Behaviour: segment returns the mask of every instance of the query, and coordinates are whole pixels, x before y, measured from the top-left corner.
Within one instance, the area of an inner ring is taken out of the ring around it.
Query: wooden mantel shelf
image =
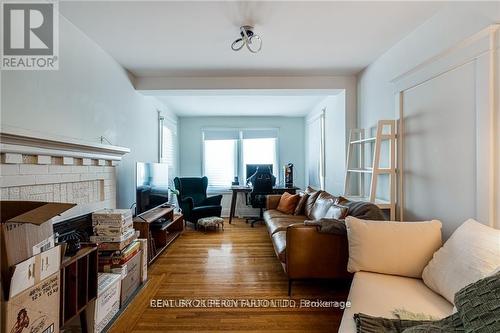
[[[115,161],[121,160],[122,156],[130,152],[130,149],[123,147],[92,142],[71,138],[38,133],[34,131],[7,126],[2,126],[0,133],[0,149],[1,153],[9,153],[29,155],[36,155],[59,156],[79,158],[84,158],[101,159]]]

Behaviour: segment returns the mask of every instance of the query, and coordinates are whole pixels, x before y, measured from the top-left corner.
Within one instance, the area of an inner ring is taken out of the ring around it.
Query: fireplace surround
[[[54,222],[63,221],[90,213],[100,208],[116,208],[116,168],[123,155],[131,151],[127,148],[66,138],[38,134],[34,135],[30,132],[18,129],[2,128],[0,135],[0,200],[17,200],[77,203],[75,207],[55,218]]]

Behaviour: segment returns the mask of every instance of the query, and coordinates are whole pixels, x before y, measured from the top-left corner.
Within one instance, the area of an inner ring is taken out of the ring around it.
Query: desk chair
[[[250,194],[250,202],[252,207],[260,209],[259,217],[256,219],[247,219],[246,222],[251,221],[251,227],[254,227],[254,224],[260,221],[264,221],[263,218],[263,210],[266,206],[266,199],[267,195],[273,193],[273,175],[269,172],[263,172],[261,173],[257,172],[253,177],[253,183],[252,181],[253,188]]]

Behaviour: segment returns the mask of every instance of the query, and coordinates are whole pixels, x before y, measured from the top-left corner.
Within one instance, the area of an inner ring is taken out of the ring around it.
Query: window
[[[209,185],[212,188],[226,188],[230,186],[237,172],[237,140],[205,140],[204,145],[205,161],[204,165],[205,169],[204,175],[208,177],[210,182]]]
[[[159,157],[160,163],[164,163],[168,165],[168,172],[169,184],[177,174],[176,166],[177,158],[177,124],[173,121],[162,116],[159,117],[160,141],[159,150],[160,148],[160,155]]]
[[[203,132],[203,174],[209,178],[209,189],[216,190],[228,189],[236,176],[239,178],[240,184],[243,184],[246,178],[246,164],[269,164],[273,165],[273,172],[277,177],[279,173],[278,167],[277,150],[277,129],[205,129]]]
[[[165,126],[163,127],[162,136],[162,155],[161,162],[164,163],[168,164],[169,166],[173,168],[174,164],[174,142],[173,133],[172,131],[169,127]]]
[[[276,150],[276,138],[260,138],[256,139],[243,139],[243,150],[242,148],[243,156],[243,171],[246,171],[246,164],[269,164],[273,165],[273,173],[276,174],[278,170],[277,171]],[[243,178],[247,178],[251,176],[245,174]]]

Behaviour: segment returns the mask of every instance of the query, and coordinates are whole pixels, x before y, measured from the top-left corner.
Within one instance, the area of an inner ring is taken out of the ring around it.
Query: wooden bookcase
[[[148,240],[148,264],[150,265],[184,230],[184,222],[183,215],[181,214],[174,213],[174,209],[170,207],[159,207],[139,215],[134,218],[134,228],[140,231],[140,238],[144,238]],[[151,223],[152,223],[161,219],[165,219],[166,221],[161,229],[156,229],[151,227]]]
[[[80,315],[82,325],[86,323],[84,310],[90,302],[96,299],[98,287],[98,259],[97,246],[93,245],[84,245],[73,257],[65,257],[62,262],[61,269],[61,289],[60,326],[62,327],[78,315]]]

